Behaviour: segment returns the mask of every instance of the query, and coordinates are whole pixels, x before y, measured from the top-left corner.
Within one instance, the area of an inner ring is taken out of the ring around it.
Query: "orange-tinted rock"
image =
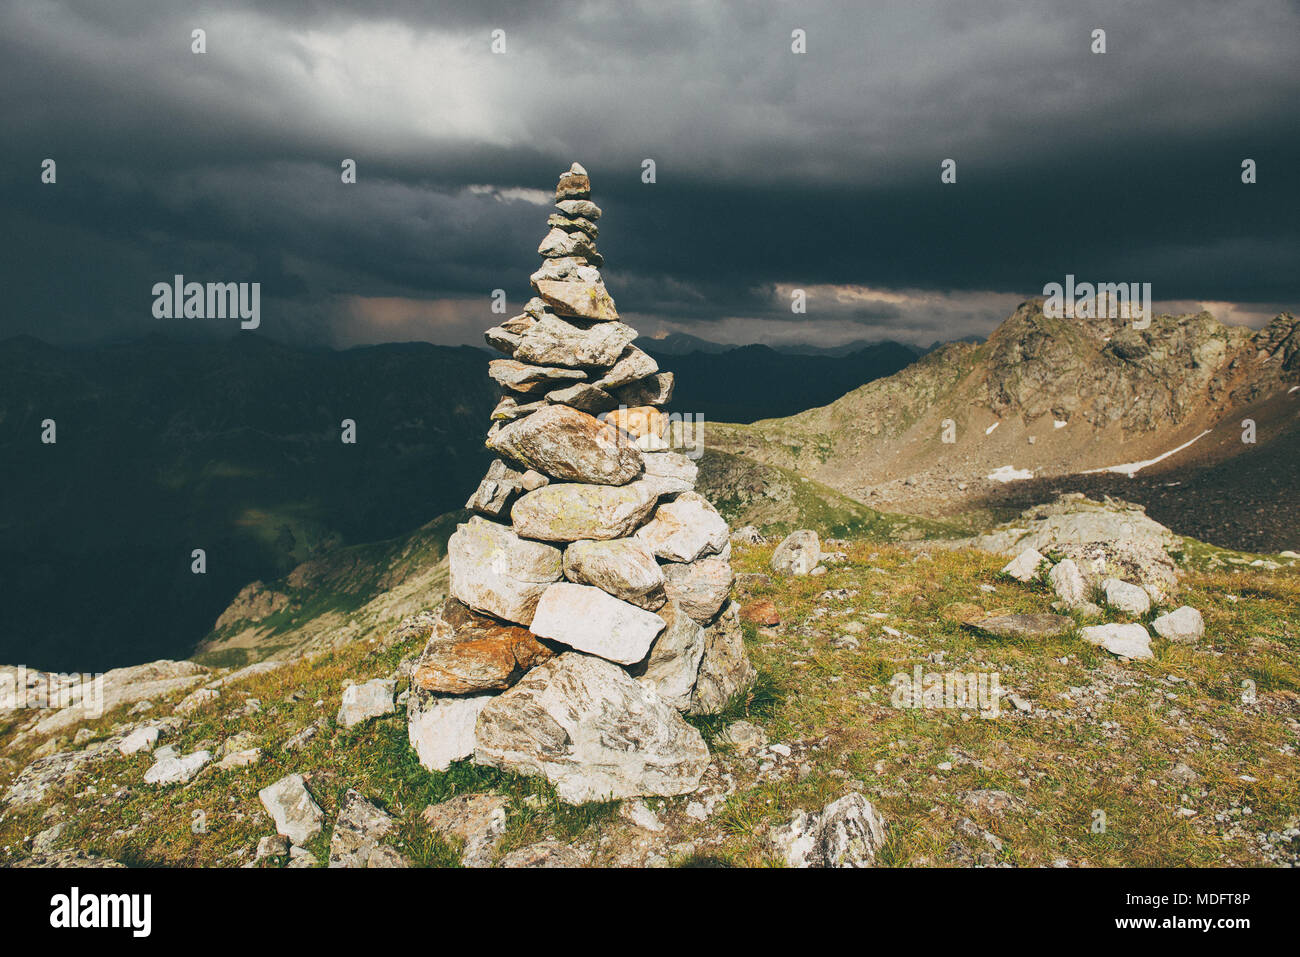
[[[743,621],[762,626],[775,626],[780,624],[781,620],[778,610],[772,601],[766,599],[762,599],[748,603],[740,608],[740,616]]]
[[[606,414],[604,421],[617,427],[633,436],[639,437],[650,434],[662,436],[668,424],[667,416],[652,406],[640,406],[642,407],[616,409]]]
[[[455,599],[448,599],[432,635],[412,673],[412,683],[425,690],[445,694],[464,694],[508,688],[530,669],[553,656],[553,652],[543,644],[526,628],[505,623],[474,611]]]

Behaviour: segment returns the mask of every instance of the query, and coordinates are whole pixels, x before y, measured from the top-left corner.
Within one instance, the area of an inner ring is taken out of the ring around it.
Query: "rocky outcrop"
[[[631,678],[623,668],[597,657],[569,651],[529,673],[518,684],[486,705],[478,721],[475,762],[507,770],[545,776],[564,800],[576,803],[642,795],[675,795],[694,791],[708,763],[708,750],[701,736],[653,691]]]

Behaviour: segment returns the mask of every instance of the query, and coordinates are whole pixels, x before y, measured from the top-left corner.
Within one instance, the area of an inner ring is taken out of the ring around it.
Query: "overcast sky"
[[[1300,8],[1282,0],[898,3],[684,2],[392,2],[354,13],[338,2],[15,1],[0,5],[0,243],[0,337],[25,332],[53,342],[88,342],[158,333],[240,334],[234,321],[154,319],[151,286],[181,272],[188,280],[261,282],[262,333],[290,342],[340,346],[385,341],[481,342],[494,288],[505,288],[512,313],[526,300],[556,176],[576,159],[591,172],[607,283],[625,318],[649,335],[678,330],[722,342],[838,342],[887,338],[923,343],[989,332],[1020,301],[1070,273],[1088,281],[1151,281],[1157,305],[1210,309],[1227,321],[1258,323],[1300,305],[1300,75],[1295,54]],[[807,315],[790,313],[791,289],[808,291]],[[357,160],[358,184],[340,183],[342,159]],[[1241,184],[1242,159],[1256,160],[1259,183]],[[939,182],[943,159],[957,160],[957,183]],[[40,183],[43,159],[57,161],[57,183]],[[206,30],[207,53],[191,53],[192,30]],[[807,53],[791,52],[792,30],[806,30]],[[642,159],[656,161],[657,183],[641,182]],[[1090,52],[1095,28],[1106,30],[1106,54]],[[492,31],[504,30],[506,53],[492,53]]]

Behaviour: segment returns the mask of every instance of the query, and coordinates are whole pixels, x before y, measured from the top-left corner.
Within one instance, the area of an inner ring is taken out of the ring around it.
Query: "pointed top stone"
[[[561,175],[556,188],[556,201],[571,199],[587,199],[590,195],[590,180],[585,170],[579,164],[574,163],[572,168]]]

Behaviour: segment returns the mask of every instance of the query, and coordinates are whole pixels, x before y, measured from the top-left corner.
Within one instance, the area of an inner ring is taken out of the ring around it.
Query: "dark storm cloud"
[[[1300,301],[1297,83],[1291,46],[1300,18],[1294,4],[1257,2],[788,4],[778,3],[390,3],[367,9],[293,0],[213,6],[139,2],[21,3],[0,10],[0,97],[5,309],[0,328],[60,341],[157,332],[148,289],[179,271],[195,279],[263,282],[265,333],[302,341],[351,342],[402,335],[461,342],[487,321],[490,290],[504,287],[514,305],[524,298],[548,207],[535,202],[573,158],[587,165],[606,214],[599,239],[619,307],[649,331],[688,330],[709,337],[843,339],[888,336],[922,342],[989,330],[1014,302],[1068,273],[1110,281],[1151,281],[1156,300],[1294,306]],[[808,315],[790,314],[790,289],[810,290]],[[38,183],[41,159],[58,160],[58,185]],[[338,182],[343,157],[359,161],[359,184]],[[939,184],[939,162],[957,159],[958,184]],[[1259,162],[1259,184],[1240,184],[1242,158]],[[1106,29],[1108,53],[1089,53],[1090,31]],[[207,30],[208,54],[190,53],[192,29]],[[793,28],[807,30],[808,53],[789,52]],[[491,30],[505,30],[507,55],[489,52]],[[644,157],[659,165],[654,186],[639,181]]]

